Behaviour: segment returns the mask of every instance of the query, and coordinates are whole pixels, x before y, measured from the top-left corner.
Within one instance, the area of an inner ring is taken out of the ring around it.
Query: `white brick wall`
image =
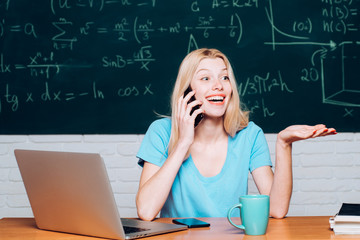
[[[17,148],[30,149],[87,152],[96,152],[101,154],[104,158],[119,210],[123,217],[136,217],[135,197],[141,172],[141,168],[137,165],[137,160],[135,156],[144,135],[31,135],[27,136],[21,135],[0,135],[0,218],[7,217],[33,216],[14,156],[13,150]],[[289,215],[305,216],[310,215],[332,215],[337,212],[342,202],[360,202],[360,133],[339,133],[338,135],[298,142],[293,145],[293,162],[294,186]],[[266,134],[274,163],[274,155],[276,134]],[[249,175],[249,194],[257,194],[256,186]]]

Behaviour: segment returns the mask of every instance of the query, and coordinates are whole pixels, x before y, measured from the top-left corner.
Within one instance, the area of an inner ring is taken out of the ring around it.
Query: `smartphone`
[[[199,113],[195,119],[194,126],[195,128],[200,122],[203,118],[203,114],[201,113],[200,114]],[[196,110],[200,108],[200,105],[197,105],[193,107],[190,113],[191,116],[192,114],[195,110]],[[184,97],[191,91],[192,91],[191,87],[189,86],[184,93]],[[188,103],[189,103],[195,100],[195,96],[192,96],[189,101]]]
[[[188,226],[188,228],[208,227],[210,226],[210,223],[205,222],[195,218],[184,218],[180,219],[173,219],[173,223],[177,224],[186,225]]]

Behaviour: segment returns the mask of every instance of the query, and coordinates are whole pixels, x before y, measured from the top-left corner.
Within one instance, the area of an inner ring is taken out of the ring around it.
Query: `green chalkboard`
[[[268,133],[277,132],[291,124],[309,124],[324,123],[340,131],[360,132],[360,0],[295,0],[291,1],[273,0],[196,0],[182,1],[160,0],[52,0],[42,1],[0,0],[0,134],[131,134],[144,133],[151,122],[157,118],[157,114],[170,114],[170,96],[178,68],[184,56],[190,51],[200,47],[218,48],[228,56],[233,65],[237,79],[240,97],[251,112],[251,118]]]

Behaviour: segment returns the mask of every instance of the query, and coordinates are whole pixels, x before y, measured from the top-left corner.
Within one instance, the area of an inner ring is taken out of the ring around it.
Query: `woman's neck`
[[[204,118],[200,124],[195,128],[195,141],[197,142],[206,143],[215,142],[228,136],[224,129],[223,122],[223,118]]]

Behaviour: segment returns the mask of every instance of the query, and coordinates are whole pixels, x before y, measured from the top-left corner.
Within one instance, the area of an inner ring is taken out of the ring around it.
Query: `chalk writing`
[[[11,86],[11,84],[6,84],[4,93],[0,97],[0,104],[2,99],[4,107],[9,106],[13,112],[19,111],[19,106],[23,104],[28,104],[40,102],[68,102],[75,101],[81,99],[105,100],[107,96],[116,94],[119,98],[130,97],[144,96],[149,95],[154,95],[151,84],[148,84],[144,86],[137,85],[121,87],[112,91],[105,91],[99,88],[95,82],[91,83],[91,88],[84,86],[90,90],[86,91],[77,90],[75,91],[64,90],[57,88],[53,87],[51,83],[45,81],[39,92],[27,92],[23,95],[20,95],[14,92],[14,87]]]
[[[78,8],[92,9],[96,11],[103,11],[105,7],[109,7],[108,6],[112,7],[115,5],[123,6],[123,7],[135,5],[135,6],[140,7],[148,6],[155,7],[156,3],[156,0],[146,0],[142,1],[122,0],[110,0],[112,1],[106,0],[78,0],[74,1],[66,0],[51,0],[51,10],[54,15],[56,15],[59,10]]]
[[[246,84],[241,83],[239,84],[238,89],[240,96],[244,96],[247,94],[257,94],[261,95],[265,93],[268,93],[275,90],[276,89],[280,90],[282,92],[288,92],[292,94],[293,90],[291,90],[283,79],[279,70],[274,78],[271,74],[267,72],[264,76],[256,75],[252,78],[248,77],[245,83]]]
[[[307,39],[307,37],[295,36],[279,30],[275,25],[271,1],[270,2],[269,8],[266,9],[268,17],[273,29],[272,34],[272,42],[265,42],[265,44],[273,45],[273,50],[275,50],[275,46],[280,45],[284,46],[295,45],[311,45],[322,46],[322,48],[314,52],[311,58],[312,64],[315,65],[314,60],[315,56],[320,54],[321,64],[320,70],[313,67],[309,69],[304,67],[301,71],[302,72],[301,81],[318,81],[321,75],[322,88],[323,102],[336,105],[351,106],[360,106],[356,99],[343,101],[339,100],[329,100],[333,98],[348,92],[360,94],[360,89],[347,89],[344,84],[345,80],[344,77],[349,74],[345,73],[346,68],[345,63],[344,46],[348,44],[352,44],[356,46],[357,42],[348,41],[336,43],[332,40],[328,43],[315,42],[309,41],[300,41],[278,42],[275,41],[275,33],[278,33],[291,39]],[[345,35],[349,31],[358,31],[358,24],[351,23],[347,24],[346,22],[352,16],[357,15],[358,8],[352,8],[352,1],[322,1],[326,6],[323,8],[321,13],[323,17],[333,19],[329,21],[323,19],[323,32],[337,32]],[[340,70],[342,73],[341,85],[342,87],[340,91],[335,93],[328,97],[324,69],[325,68],[324,63],[328,58],[329,51],[326,47],[330,47],[332,52],[341,47],[340,60]],[[299,23],[295,21],[293,25],[293,31],[302,30],[309,30],[306,32],[311,33],[312,25],[310,18],[304,21]],[[350,71],[354,69],[349,69]]]
[[[112,133],[112,128],[117,133],[143,133],[154,118],[154,113],[169,114],[169,99],[182,58],[191,51],[202,47],[219,48],[230,58],[237,80],[237,88],[240,98],[250,111],[253,119],[268,132],[276,132],[295,122],[305,123],[330,121],[340,131],[360,131],[360,83],[357,78],[360,74],[360,1],[350,0],[296,0],[291,2],[278,0],[198,0],[184,1],[140,0],[52,0],[43,2],[0,0],[0,134],[25,133],[51,133],[58,128],[61,133]],[[41,114],[54,117],[54,122],[44,119]],[[26,118],[32,119],[27,123],[21,120]],[[35,117],[28,118],[32,112]]]

